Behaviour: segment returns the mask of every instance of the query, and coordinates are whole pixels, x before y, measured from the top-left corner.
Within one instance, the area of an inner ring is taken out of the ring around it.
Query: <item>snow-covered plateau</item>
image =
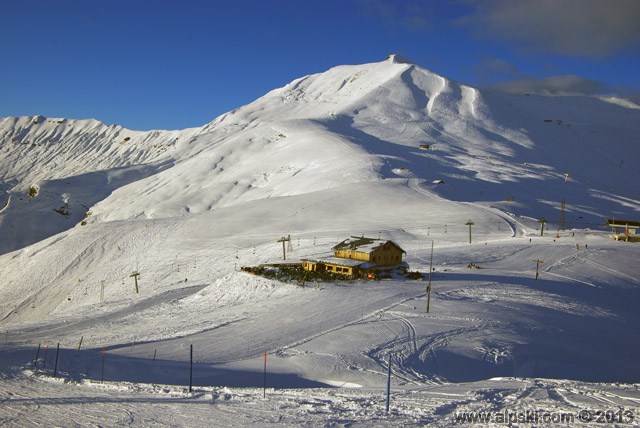
[[[607,426],[636,426],[640,417],[640,315],[639,244],[612,240],[605,219],[640,221],[640,146],[640,106],[622,100],[571,96],[510,95],[479,89],[447,79],[393,55],[379,63],[341,66],[296,80],[201,127],[174,131],[134,131],[94,121],[38,117],[0,117],[0,426],[239,426],[281,424],[293,426],[446,426],[476,423],[483,426],[567,426],[608,421]],[[241,267],[282,262],[283,237],[288,263],[331,256],[331,248],[351,235],[390,240],[402,247],[411,271],[422,272],[422,281],[396,276],[380,280],[324,281],[273,280],[241,271]],[[389,412],[385,402],[388,364],[392,362]],[[427,313],[427,285],[432,285]]]

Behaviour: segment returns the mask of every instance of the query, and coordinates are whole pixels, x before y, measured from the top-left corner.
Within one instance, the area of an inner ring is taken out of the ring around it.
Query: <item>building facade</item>
[[[352,237],[333,247],[334,256],[314,260],[308,259],[302,259],[303,270],[314,272],[329,272],[354,277],[372,277],[379,272],[403,265],[403,256],[406,252],[398,245],[392,241],[360,237]]]

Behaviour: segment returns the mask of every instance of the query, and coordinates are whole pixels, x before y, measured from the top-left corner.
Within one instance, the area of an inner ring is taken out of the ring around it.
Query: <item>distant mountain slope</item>
[[[52,119],[41,116],[0,118],[0,235],[4,238],[0,243],[0,253],[20,248],[67,229],[83,220],[94,204],[108,196],[116,188],[154,173],[172,163],[176,144],[196,133],[198,129],[190,129],[182,131],[133,131],[117,126],[108,126],[95,120]]]
[[[566,200],[567,226],[600,224],[605,216],[636,217],[640,212],[640,197],[637,192],[639,148],[636,141],[640,128],[640,109],[586,97],[515,96],[479,90],[442,77],[394,55],[380,63],[336,67],[323,73],[303,77],[269,93],[250,104],[223,115],[203,127],[180,131],[131,131],[97,122],[31,117],[1,119],[0,124],[0,230],[7,238],[0,246],[0,253],[17,249],[77,224],[90,212],[94,221],[120,220],[135,217],[168,218],[207,211],[271,197],[294,195],[339,187],[345,184],[380,180],[393,187],[421,181],[423,189],[453,200],[480,202],[519,214],[559,221],[561,201]]]

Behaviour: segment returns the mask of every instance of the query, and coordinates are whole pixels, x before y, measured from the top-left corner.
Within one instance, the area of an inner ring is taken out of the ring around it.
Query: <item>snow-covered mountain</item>
[[[0,119],[0,324],[16,345],[28,347],[56,339],[70,350],[81,336],[87,348],[107,347],[121,357],[119,369],[107,373],[111,381],[180,382],[171,362],[184,360],[185,343],[196,343],[205,381],[239,385],[265,350],[278,357],[273,366],[286,386],[304,380],[329,384],[374,386],[392,354],[400,386],[409,387],[473,381],[499,376],[544,377],[587,381],[638,382],[640,374],[634,362],[640,345],[628,340],[640,323],[634,307],[640,288],[634,268],[640,253],[637,245],[613,243],[602,227],[605,217],[636,219],[640,216],[639,159],[640,107],[623,100],[586,97],[515,96],[479,89],[444,78],[393,54],[384,62],[343,66],[296,80],[201,127],[174,131],[132,131],[91,120],[52,119],[40,116]],[[435,242],[433,313],[424,314],[425,283],[409,281],[366,283],[351,288],[327,283],[302,289],[237,272],[240,266],[276,261],[283,256],[278,238],[291,234],[288,258],[323,257],[333,245],[353,234],[392,239],[401,245],[413,270],[429,271],[431,242]],[[68,376],[95,378],[95,365],[89,356],[69,369]],[[145,369],[158,348],[168,363],[149,375]],[[540,237],[538,220],[543,217],[552,233]],[[140,272],[140,293],[133,292],[132,272]],[[542,262],[540,281],[534,279],[535,260]],[[471,271],[466,267],[471,261],[484,269]],[[442,403],[444,413],[460,404]],[[595,331],[607,346],[589,336]],[[563,212],[565,231],[557,229]]]
[[[168,218],[271,197],[296,195],[363,182],[387,182],[391,187],[415,183],[450,200],[479,201],[523,215],[558,221],[562,199],[566,200],[566,225],[601,224],[604,217],[631,217],[640,210],[636,185],[640,172],[637,167],[638,149],[635,139],[640,125],[640,108],[595,98],[573,97],[512,96],[478,89],[443,78],[394,55],[380,63],[337,67],[320,74],[303,77],[201,127],[182,131],[132,131],[91,120],[48,119],[41,116],[1,119],[0,189],[2,193],[0,224],[3,253],[23,247],[81,222],[87,212],[104,221],[137,217]]]

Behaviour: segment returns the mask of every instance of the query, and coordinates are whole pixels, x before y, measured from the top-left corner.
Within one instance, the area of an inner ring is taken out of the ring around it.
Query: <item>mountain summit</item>
[[[413,62],[398,54],[392,54],[388,56],[388,61],[392,63],[399,64],[413,64]]]
[[[482,90],[441,77],[394,54],[382,62],[359,65],[339,66],[322,73],[305,76],[270,92],[254,102],[223,115],[202,127],[179,131],[131,131],[97,122],[37,117],[1,119],[0,124],[1,151],[0,174],[0,231],[7,237],[0,250],[6,252],[37,241],[79,223],[137,218],[167,218],[205,212],[268,198],[301,195],[367,182],[360,192],[368,193],[368,185],[393,189],[410,188],[456,201],[476,202],[534,218],[557,218],[563,199],[570,224],[598,224],[612,213],[631,217],[640,211],[634,187],[639,175],[633,160],[640,154],[633,141],[639,130],[640,111],[594,98],[572,97],[514,96]]]

